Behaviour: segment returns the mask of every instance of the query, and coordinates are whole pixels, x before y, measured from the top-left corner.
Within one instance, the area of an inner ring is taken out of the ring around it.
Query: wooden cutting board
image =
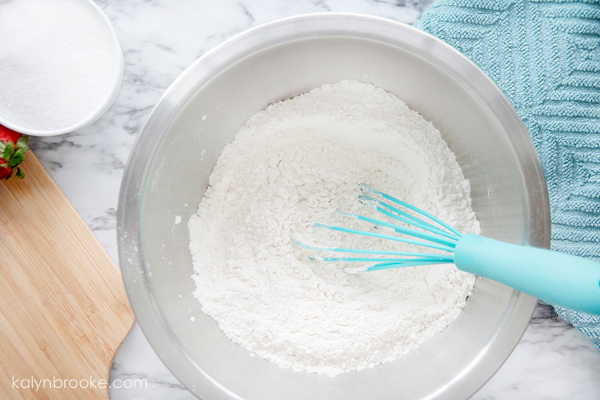
[[[133,324],[133,317],[119,271],[107,253],[32,152],[28,152],[22,167],[28,173],[24,181],[13,177],[8,182],[0,181],[0,399],[108,399],[108,386],[100,388],[102,379],[108,383],[111,364],[116,351]]]

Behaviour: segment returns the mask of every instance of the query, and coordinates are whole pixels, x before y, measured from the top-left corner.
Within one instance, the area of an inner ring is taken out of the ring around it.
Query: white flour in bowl
[[[414,349],[458,317],[474,284],[474,276],[460,271],[452,265],[427,266],[354,274],[344,272],[344,264],[313,261],[290,242],[291,237],[317,244],[351,248],[382,249],[417,248],[406,245],[321,229],[306,230],[310,220],[366,229],[359,221],[345,219],[332,213],[338,209],[373,215],[374,211],[358,203],[359,183],[364,183],[430,212],[463,232],[479,233],[479,225],[471,208],[470,187],[455,158],[435,127],[393,95],[372,85],[346,80],[270,106],[252,116],[230,144],[225,147],[210,177],[210,184],[196,214],[191,217],[189,223],[196,289],[195,293],[205,313],[213,317],[231,340],[281,367],[329,375],[370,367],[393,360]]]

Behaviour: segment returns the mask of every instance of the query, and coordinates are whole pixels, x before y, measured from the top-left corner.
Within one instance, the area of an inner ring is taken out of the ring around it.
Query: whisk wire
[[[335,226],[325,224],[317,222],[313,222],[313,226],[343,232],[378,238],[391,240],[421,246],[427,247],[444,251],[449,252],[454,252],[454,246],[449,246],[440,244],[436,244],[429,242],[417,240],[391,235],[384,234],[373,232],[357,230]]]
[[[366,267],[368,268],[362,268],[358,270],[361,272],[368,272],[380,270],[391,269],[420,266],[424,265],[439,264],[438,262],[421,262],[415,261],[413,262],[404,262],[400,263],[396,262],[389,262],[379,263]]]
[[[398,225],[379,220],[366,217],[359,215],[338,210],[336,213],[349,218],[356,219],[372,223],[377,226],[382,226],[394,229],[398,233],[404,234],[447,246],[454,248],[457,240],[452,241],[441,238],[438,236],[415,230],[410,228],[402,227]]]
[[[376,194],[393,202],[399,204],[420,214],[425,216],[436,223],[445,228],[459,237],[462,237],[462,233],[443,221],[429,213],[419,208],[408,203],[404,202],[389,195],[378,190],[372,188],[364,184],[360,184],[361,189],[365,190],[372,193]],[[421,220],[406,213],[410,219],[415,219],[420,222],[425,222]]]
[[[358,198],[360,202],[371,207],[377,211],[387,216],[404,223],[422,229],[429,231],[456,241],[460,239],[460,236],[455,235],[454,233],[448,232],[402,211],[382,201],[366,195],[363,195]],[[401,216],[407,217],[405,219]]]
[[[294,244],[303,249],[316,251],[349,253],[370,254],[384,255],[403,256],[407,256],[427,258],[431,257],[432,253],[425,253],[409,252],[389,250],[381,250],[359,249],[340,248],[320,246],[310,245],[307,244],[294,239],[291,239]],[[437,254],[434,256],[441,258],[445,258],[449,260],[453,260],[453,255]]]
[[[403,264],[407,262],[415,262],[419,263],[419,265],[436,263],[451,263],[454,261],[449,259],[441,258],[433,258],[435,257],[427,258],[400,258],[396,259],[392,258],[373,258],[347,257],[349,258],[343,257],[339,258],[335,257],[326,257],[322,258],[311,258],[317,261],[330,262],[387,262],[392,264],[396,264],[400,263]]]

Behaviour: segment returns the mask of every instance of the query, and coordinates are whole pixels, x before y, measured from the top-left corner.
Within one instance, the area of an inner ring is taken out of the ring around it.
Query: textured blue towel
[[[429,9],[415,25],[445,41],[462,52],[487,73],[504,92],[524,121],[538,152],[547,181],[551,206],[552,228],[551,248],[558,251],[600,260],[600,8],[599,1],[483,0],[441,0]],[[600,317],[555,307],[558,314],[570,322],[600,347]]]

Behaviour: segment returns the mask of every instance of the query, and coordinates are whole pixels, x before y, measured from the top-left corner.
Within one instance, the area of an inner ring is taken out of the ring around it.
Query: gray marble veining
[[[111,21],[122,45],[125,63],[124,82],[115,104],[99,121],[80,131],[56,137],[32,138],[31,145],[42,162],[115,261],[117,257],[115,217],[120,182],[129,152],[146,118],[164,91],[185,68],[212,47],[241,31],[272,19],[303,13],[330,11],[360,12],[390,18],[407,23],[413,23],[433,1],[385,0],[243,0],[239,1],[181,0],[177,1],[157,0],[95,0]],[[549,305],[540,305],[525,335],[505,365],[473,398],[477,400],[512,399],[600,399],[600,352],[574,328],[558,318]],[[190,399],[195,398],[169,372],[149,345],[136,324],[116,355],[111,376],[112,380],[138,379],[145,380],[146,388],[111,388],[111,398],[121,400],[144,399]]]

